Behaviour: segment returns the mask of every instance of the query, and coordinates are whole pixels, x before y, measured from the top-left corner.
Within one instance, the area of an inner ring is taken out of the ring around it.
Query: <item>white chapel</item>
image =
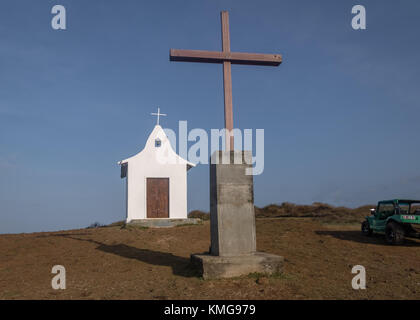
[[[121,167],[121,178],[126,178],[126,205],[127,215],[126,222],[129,223],[135,220],[154,219],[187,219],[187,171],[195,165],[182,158],[173,150],[169,140],[163,129],[159,124],[159,117],[165,114],[161,114],[158,108],[158,114],[152,114],[158,116],[157,124],[149,136],[143,150],[139,153],[129,158],[118,162]]]

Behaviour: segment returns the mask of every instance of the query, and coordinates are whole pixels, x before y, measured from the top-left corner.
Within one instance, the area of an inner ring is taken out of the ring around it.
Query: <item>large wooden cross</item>
[[[173,49],[170,50],[170,60],[173,61],[196,62],[217,63],[223,63],[224,85],[224,101],[225,121],[226,137],[225,141],[226,145],[226,151],[233,150],[234,148],[233,129],[233,116],[231,66],[231,64],[257,65],[272,66],[279,66],[282,61],[282,56],[279,54],[263,54],[247,53],[231,52],[230,47],[229,22],[229,16],[227,11],[221,11],[222,37],[222,51],[185,50]]]

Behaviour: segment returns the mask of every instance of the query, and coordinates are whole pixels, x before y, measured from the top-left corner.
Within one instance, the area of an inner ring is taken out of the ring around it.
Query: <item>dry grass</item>
[[[191,211],[188,215],[188,218],[198,218],[205,221],[210,219],[210,217],[209,213],[198,210],[193,210],[195,211]]]
[[[223,280],[202,280],[189,266],[190,253],[200,253],[208,250],[210,242],[210,223],[207,221],[199,225],[157,229],[125,228],[117,226],[43,233],[0,235],[0,299],[420,299],[420,240],[408,240],[404,246],[386,246],[383,236],[364,237],[360,231],[360,224],[324,224],[317,218],[265,218],[256,220],[258,250],[285,256],[284,273],[270,276],[258,274]],[[51,285],[51,267],[58,264],[66,267],[67,290],[52,290]],[[361,264],[366,268],[367,290],[352,290],[352,266]]]
[[[293,217],[306,217],[319,218],[319,221],[327,223],[353,223],[360,222],[366,216],[370,215],[370,209],[375,207],[375,205],[365,205],[354,209],[343,207],[337,207],[327,204],[315,202],[311,205],[298,205],[286,202],[279,205],[275,204],[271,204],[262,208],[255,208],[257,218]]]

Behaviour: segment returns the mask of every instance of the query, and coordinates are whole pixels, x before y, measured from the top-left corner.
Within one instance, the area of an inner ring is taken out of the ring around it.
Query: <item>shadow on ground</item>
[[[374,234],[369,237],[362,235],[360,231],[351,230],[351,231],[347,230],[345,231],[341,230],[333,231],[328,231],[322,230],[324,231],[316,231],[315,233],[322,236],[331,236],[338,239],[343,240],[356,242],[361,243],[380,245],[386,245],[386,241],[384,235],[380,234]],[[416,247],[420,247],[420,242],[407,238],[402,246],[411,247],[409,246]]]
[[[109,245],[101,242],[90,239],[74,237],[73,234],[56,234],[52,235],[80,241],[84,241],[96,244],[97,245],[96,249],[101,251],[119,256],[125,258],[138,260],[148,264],[159,266],[170,266],[174,275],[186,277],[199,277],[200,275],[197,270],[192,267],[190,263],[190,259],[188,258],[177,256],[170,253],[138,248],[124,244]],[[86,234],[78,234],[81,235],[88,235]]]

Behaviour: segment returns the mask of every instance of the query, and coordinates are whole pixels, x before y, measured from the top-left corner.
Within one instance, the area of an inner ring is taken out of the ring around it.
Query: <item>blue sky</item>
[[[156,121],[150,114],[158,106],[169,115],[162,120],[162,126],[177,130],[179,120],[187,120],[189,128],[223,128],[222,66],[218,65],[169,62],[169,48],[212,50],[221,50],[220,10],[229,10],[230,16],[231,48],[236,51],[284,54],[284,62],[280,67],[232,66],[235,128],[265,129],[265,172],[255,178],[255,201],[258,206],[287,201],[298,203],[326,202],[336,205],[356,206],[394,197],[420,198],[420,152],[417,141],[419,132],[420,70],[418,33],[420,29],[420,1],[269,0],[253,1],[246,0],[98,1],[65,0],[55,1],[4,0],[0,6],[0,233],[43,231],[84,227],[96,221],[107,223],[124,219],[124,181],[120,179],[116,162],[140,151]],[[202,165],[189,171],[188,210],[209,208],[208,166]],[[67,31],[56,31],[51,28],[51,9],[57,3],[67,8]],[[356,4],[365,5],[367,13],[367,30],[356,31],[351,28],[351,7]]]

